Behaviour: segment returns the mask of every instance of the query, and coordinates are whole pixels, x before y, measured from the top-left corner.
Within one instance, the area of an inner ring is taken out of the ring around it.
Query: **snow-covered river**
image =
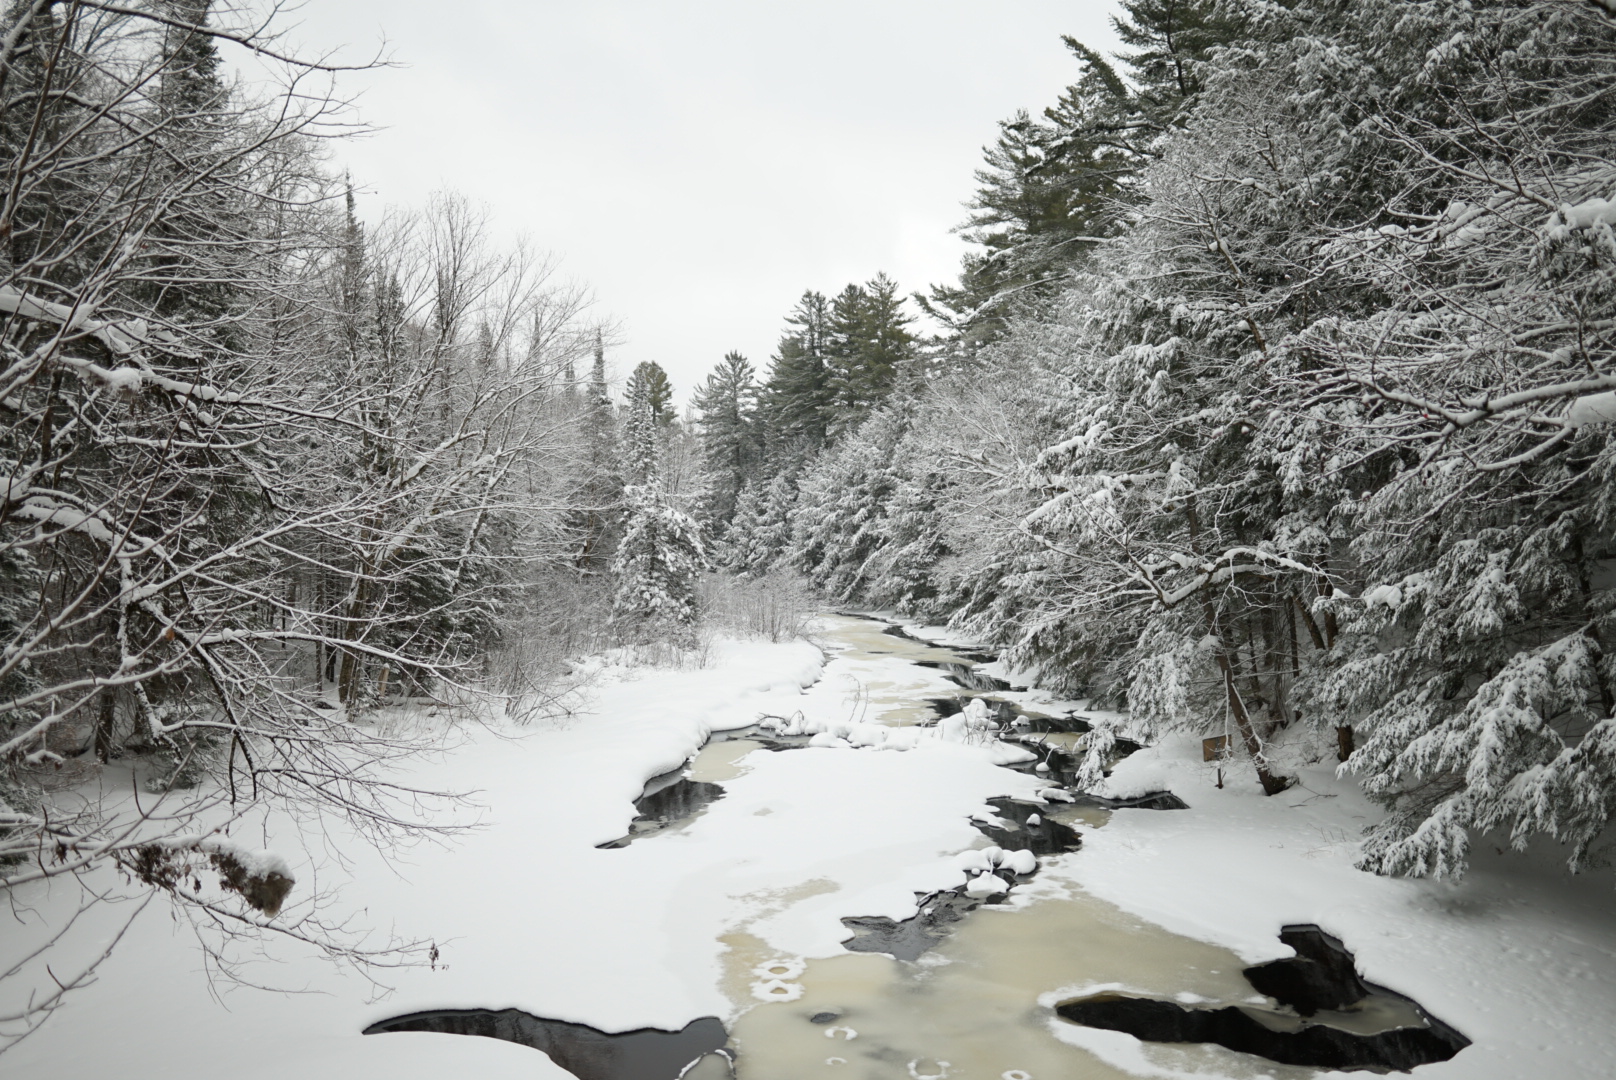
[[[1145,923],[1085,893],[1059,872],[1063,864],[1083,857],[1081,852],[1044,855],[1040,873],[1019,878],[1000,870],[1015,885],[951,926],[935,947],[907,960],[868,951],[804,956],[776,945],[796,906],[814,896],[833,900],[845,893],[831,877],[809,878],[794,889],[758,899],[754,913],[725,933],[724,986],[736,1013],[730,1027],[738,1077],[774,1080],[910,1077],[1003,1078],[1127,1077],[1129,1073],[1093,1053],[1102,1044],[1134,1041],[1123,1035],[1080,1028],[1056,1017],[1052,1006],[1062,999],[1109,989],[1197,1004],[1266,1003],[1240,975],[1244,964],[1234,953]],[[1033,716],[1059,717],[1066,711],[1035,692],[977,691],[937,682],[939,669],[971,684],[974,656],[891,632],[893,628],[868,619],[833,616],[822,620],[820,641],[832,657],[824,676],[828,688],[840,687],[851,705],[848,720],[899,727],[937,722],[937,698],[1011,700]],[[864,825],[847,843],[877,857],[884,846],[883,808],[893,784],[945,793],[954,783],[950,767],[927,768],[932,754],[917,755],[919,769],[875,786],[850,782],[849,764],[858,754],[875,757],[883,740],[858,751],[793,753],[803,789],[817,791]],[[1229,1076],[1312,1076],[1313,1070],[1287,1067],[1199,1044],[1152,1047],[1149,1056],[1155,1068]],[[1038,797],[1057,794],[1037,775],[998,766],[1002,795],[1038,802],[1043,816],[1085,829],[1104,826],[1108,813]],[[711,744],[693,763],[705,777],[714,777],[709,759],[742,773],[782,755],[756,749],[737,759],[722,742]],[[981,739],[957,750],[996,761],[1021,756]],[[990,804],[962,808],[979,821],[1004,820]],[[848,896],[836,907],[842,916],[871,915]],[[964,850],[1000,849],[980,834]],[[932,728],[925,741],[944,743]]]
[[[1269,800],[1239,776],[1219,790],[1192,745],[1139,752],[1116,770],[1133,788],[1172,787],[1196,809],[1106,811],[1061,802],[1025,737],[1081,709],[1036,691],[998,690],[978,655],[891,632],[877,620],[830,615],[816,621],[816,645],[720,642],[703,665],[680,670],[601,668],[570,717],[535,730],[467,730],[459,744],[414,769],[422,787],[479,791],[481,827],[448,846],[425,846],[385,859],[353,841],[269,822],[263,841],[295,856],[299,897],[321,896],[326,914],[434,938],[442,950],[437,965],[387,974],[393,993],[380,998],[293,944],[276,944],[254,979],[311,993],[276,995],[246,988],[211,998],[192,936],[153,908],[139,920],[93,984],[0,1064],[18,1079],[165,1075],[176,1044],[196,1060],[226,1062],[234,1080],[569,1076],[529,1046],[415,1029],[361,1036],[402,1016],[500,1009],[610,1033],[719,1024],[742,1080],[856,1080],[1318,1076],[1208,1043],[1157,1043],[1060,1018],[1057,1003],[1115,993],[1200,1007],[1265,1004],[1241,970],[1292,954],[1276,937],[1284,922],[1321,922],[1348,942],[1366,976],[1412,994],[1479,1043],[1421,1072],[1444,1077],[1584,1076],[1616,1042],[1601,1023],[1616,972],[1607,900],[1480,869],[1463,888],[1374,878],[1351,869],[1352,830],[1369,808],[1321,761],[1294,792]],[[633,823],[648,777],[719,787],[719,799],[671,800],[692,812],[671,822]],[[13,953],[74,907],[74,885],[29,896],[31,908],[0,944]],[[939,713],[978,695],[1012,703],[1028,722],[996,734]],[[116,912],[82,917],[80,952],[103,947]],[[573,1074],[623,1079],[666,1071],[588,1072],[611,1059],[609,1038]],[[916,937],[906,920],[941,905],[962,916]],[[1040,847],[1034,874],[1017,876],[1023,856],[988,857],[1021,844]],[[1010,887],[960,896],[973,869]],[[711,1055],[686,1080],[724,1076],[729,1063]],[[1062,824],[1082,834],[1078,850],[1058,851]],[[901,956],[866,950],[902,937]]]

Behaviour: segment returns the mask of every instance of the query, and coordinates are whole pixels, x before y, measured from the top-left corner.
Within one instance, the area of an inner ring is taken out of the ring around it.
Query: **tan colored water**
[[[1071,995],[1099,985],[1121,986],[1147,996],[1221,1004],[1260,1002],[1240,973],[1241,961],[1227,950],[1166,933],[1081,893],[1046,898],[1017,911],[986,906],[968,917],[936,951],[909,965],[877,954],[850,954],[805,962],[772,956],[763,942],[744,934],[731,935],[727,969],[731,993],[752,1006],[730,1026],[740,1079],[779,1080],[844,1077],[854,1080],[941,1076],[956,1080],[1117,1080],[1132,1075],[1055,1036],[1054,1029],[1064,1024],[1041,999],[1065,988]],[[1209,1076],[1299,1078],[1314,1074],[1202,1045],[1146,1046],[1145,1053],[1156,1065]],[[793,975],[766,986],[771,958],[779,963],[772,971]],[[837,1013],[831,1022],[814,1024],[811,1016]],[[763,1004],[760,989],[776,998]]]
[[[694,781],[717,783],[737,778],[750,770],[741,761],[746,755],[761,748],[761,744],[748,738],[709,743],[698,752],[687,768],[687,776]]]
[[[910,964],[880,954],[852,953],[809,960],[780,954],[744,926],[725,936],[724,989],[738,1011],[730,1026],[738,1080],[1119,1080],[1133,1075],[1056,1036],[1086,1032],[1055,1017],[1056,1001],[1106,989],[1212,1007],[1232,1004],[1271,1007],[1241,976],[1242,961],[1229,950],[1172,934],[1086,894],[1047,873],[1017,888],[1018,906],[985,906],[967,916],[939,947]],[[1314,1070],[1283,1066],[1207,1044],[1140,1044],[1146,1060],[1160,1068],[1211,1077],[1297,1079],[1314,1076]],[[879,623],[835,616],[825,621],[826,644],[850,661],[885,656],[964,663],[955,653],[882,633]],[[866,684],[870,707],[884,723],[912,723],[911,713],[930,714],[913,696],[936,691],[924,674],[912,686],[894,679]],[[746,898],[758,922],[811,895],[834,891],[832,882],[815,881],[779,894]],[[697,759],[698,779],[719,779],[723,770],[742,770],[743,741],[711,746]],[[1053,805],[1046,816],[1075,826],[1104,827],[1111,814],[1103,810]],[[1355,1030],[1383,1030],[1408,1018],[1370,1013],[1318,1017]],[[1272,1014],[1276,1027],[1296,1021]],[[1127,1037],[1105,1033],[1113,1046]]]
[[[970,664],[955,651],[883,632],[883,623],[851,616],[829,615],[818,620],[817,643],[835,653],[839,659],[851,662],[853,676],[858,679],[860,688],[852,720],[902,726],[934,720],[937,714],[924,699],[944,694],[953,698],[975,694],[949,684],[939,687],[940,671],[918,666],[911,667],[912,679],[894,679],[894,670],[889,665],[870,666],[868,674],[859,670],[861,662],[893,656],[912,662],[921,661],[955,664]]]

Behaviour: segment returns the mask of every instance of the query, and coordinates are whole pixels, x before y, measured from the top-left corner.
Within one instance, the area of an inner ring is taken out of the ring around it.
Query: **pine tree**
[[[579,421],[583,455],[578,509],[571,514],[569,523],[577,544],[575,561],[579,568],[591,572],[601,572],[609,566],[616,539],[616,523],[622,503],[624,485],[616,435],[616,425],[607,379],[602,335],[596,331],[590,380],[586,389]]]
[[[708,489],[704,499],[703,515],[713,533],[721,535],[735,515],[740,492],[760,471],[762,460],[761,434],[758,412],[760,391],[751,362],[733,350],[724,357],[693,396],[708,479]]]
[[[958,286],[933,286],[921,307],[950,327],[969,349],[1002,335],[1010,315],[1039,307],[1059,293],[1071,268],[1082,264],[1100,241],[1115,234],[1135,187],[1133,176],[1154,155],[1157,139],[1184,121],[1204,85],[1203,66],[1214,48],[1237,39],[1244,23],[1217,0],[1122,0],[1123,15],[1112,19],[1119,37],[1133,49],[1120,56],[1127,78],[1096,51],[1068,36],[1064,41],[1081,66],[1080,78],[1037,120],[1024,111],[1001,123],[998,141],[984,150],[985,167],[977,172],[978,188],[970,217],[959,231],[985,251],[966,256]]]
[[[832,415],[832,434],[838,435],[857,426],[871,410],[880,406],[891,394],[914,354],[914,339],[907,328],[911,320],[902,310],[903,300],[894,281],[882,272],[863,285],[851,284],[845,287],[830,304],[825,350]]]
[[[823,294],[808,290],[786,319],[788,328],[773,359],[762,397],[761,409],[765,422],[765,454],[770,470],[777,473],[796,469],[825,445],[832,419],[833,403],[827,355],[830,309]]]
[[[634,641],[661,637],[685,638],[696,617],[695,583],[707,563],[698,523],[676,506],[666,489],[660,471],[653,380],[647,377],[635,381],[628,407],[628,468],[635,481],[624,489],[625,510],[623,532],[612,566],[616,587],[613,602],[613,618],[620,632]]]
[[[654,481],[658,475],[658,460],[661,455],[659,421],[659,404],[656,397],[660,389],[667,389],[665,374],[660,381],[660,388],[656,376],[661,369],[648,361],[638,366],[628,381],[623,430],[623,461],[625,480],[631,484],[644,484]],[[660,407],[666,408],[665,397]]]
[[[620,633],[631,640],[646,641],[667,638],[684,642],[697,617],[696,580],[707,564],[700,528],[694,519],[677,507],[658,484],[630,485],[623,491],[626,509],[624,533],[611,567],[617,584],[613,600],[613,619]]]
[[[626,386],[626,396],[632,398],[637,394],[642,394],[649,408],[649,414],[653,425],[660,428],[666,428],[676,420],[672,404],[673,390],[665,370],[653,361],[639,363],[631,374]]]

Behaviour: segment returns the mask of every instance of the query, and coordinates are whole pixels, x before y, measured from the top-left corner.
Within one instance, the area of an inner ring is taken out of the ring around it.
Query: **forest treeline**
[[[916,341],[883,278],[835,297],[805,295],[765,376],[731,354],[696,397],[709,481],[705,518],[717,560],[744,574],[789,567],[837,603],[888,607],[977,636],[1054,688],[1128,711],[1128,735],[1228,734],[1271,794],[1291,782],[1269,751],[1279,733],[1315,728],[1389,812],[1368,837],[1360,865],[1385,874],[1457,875],[1476,835],[1522,846],[1535,835],[1558,841],[1573,869],[1596,863],[1616,795],[1616,500],[1616,366],[1616,24],[1607,4],[1551,0],[1123,0],[1116,59],[1068,39],[1079,77],[1054,105],[1008,119],[986,156],[965,234],[976,243],[957,281],[916,298],[946,332]],[[1097,782],[1120,729],[1101,723],[1087,741],[1086,775]]]

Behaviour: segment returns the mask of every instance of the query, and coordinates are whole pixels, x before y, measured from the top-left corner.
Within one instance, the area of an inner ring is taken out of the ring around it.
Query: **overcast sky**
[[[778,339],[783,317],[805,288],[831,292],[884,270],[908,293],[954,277],[965,244],[950,233],[973,190],[972,174],[1001,117],[1051,104],[1076,74],[1062,33],[1111,51],[1110,0],[393,0],[308,0],[289,38],[317,51],[345,44],[352,60],[372,54],[383,41],[399,67],[345,77],[345,89],[361,92],[361,114],[381,131],[341,149],[369,217],[389,203],[419,205],[435,188],[453,188],[487,204],[497,225],[561,256],[564,273],[592,287],[600,314],[618,323],[621,343],[610,360],[619,377],[641,360],[656,360],[670,373],[681,402],[727,350],[739,349],[763,371]]]

